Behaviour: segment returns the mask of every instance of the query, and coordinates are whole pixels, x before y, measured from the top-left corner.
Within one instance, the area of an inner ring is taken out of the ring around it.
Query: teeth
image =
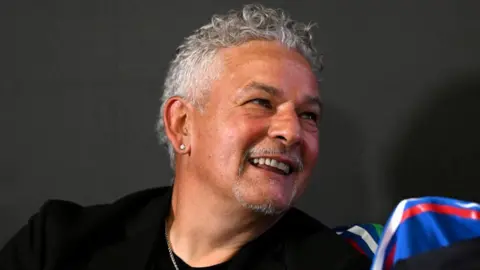
[[[290,172],[290,166],[282,162],[278,161],[274,159],[266,158],[256,158],[252,160],[254,164],[264,165],[264,164],[269,166],[277,168],[283,171],[287,174]]]
[[[270,161],[270,166],[275,167],[280,167],[276,165],[279,164],[280,164],[280,163],[273,159]]]

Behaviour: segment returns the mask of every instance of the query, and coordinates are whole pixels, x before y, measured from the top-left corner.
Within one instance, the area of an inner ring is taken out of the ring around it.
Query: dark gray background
[[[31,2],[7,0],[0,3],[0,84],[1,128],[0,141],[0,247],[49,198],[65,199],[84,204],[105,203],[137,190],[169,184],[170,175],[166,151],[158,146],[154,131],[162,84],[167,65],[183,37],[206,22],[213,13],[239,7],[244,1],[47,1]],[[360,1],[262,1],[288,10],[297,19],[317,22],[317,47],[325,53],[323,96],[326,103],[325,116],[321,131],[321,155],[309,189],[300,203],[302,209],[332,226],[356,222],[383,222],[399,199],[410,196],[439,195],[479,201],[480,133],[479,129],[480,73],[480,1]]]

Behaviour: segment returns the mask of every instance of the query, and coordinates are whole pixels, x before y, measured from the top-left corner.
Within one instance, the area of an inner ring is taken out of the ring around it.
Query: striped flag
[[[480,204],[442,197],[423,197],[404,200],[398,204],[387,223],[373,259],[372,270],[390,270],[398,261],[407,259],[417,255],[448,246],[454,243],[478,237],[480,237]]]

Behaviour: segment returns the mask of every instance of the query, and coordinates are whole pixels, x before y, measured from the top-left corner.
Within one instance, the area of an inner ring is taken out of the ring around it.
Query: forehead
[[[318,88],[316,76],[312,71],[311,66],[305,58],[295,50],[289,49],[279,43],[271,41],[252,41],[236,47],[222,49],[219,54],[224,63],[224,69],[221,76],[220,81],[231,84],[235,87],[241,87],[253,81],[259,82],[283,89],[289,89],[302,92],[306,92],[310,95],[314,94],[318,95]]]

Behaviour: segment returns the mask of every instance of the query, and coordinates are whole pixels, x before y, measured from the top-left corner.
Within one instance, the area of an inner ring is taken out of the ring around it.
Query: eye
[[[301,114],[301,118],[314,121],[316,124],[318,119],[318,118],[317,114],[309,112],[306,112]]]
[[[257,104],[263,107],[270,109],[272,108],[272,105],[270,101],[266,99],[256,98],[258,99],[253,99],[249,101],[252,103]]]

